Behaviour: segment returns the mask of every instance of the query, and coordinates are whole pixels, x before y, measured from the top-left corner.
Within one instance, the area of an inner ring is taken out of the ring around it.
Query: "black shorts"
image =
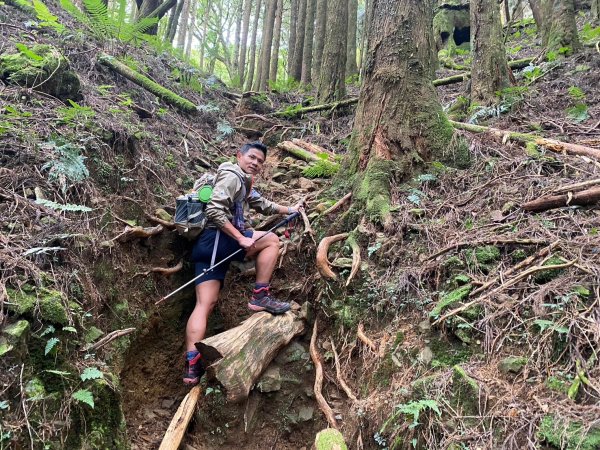
[[[232,238],[222,231],[214,229],[205,229],[195,242],[192,252],[191,260],[195,263],[195,272],[197,276],[210,267],[213,257],[214,246],[218,231],[219,237],[216,254],[215,252],[213,265],[218,263],[238,250],[242,249],[240,252],[206,273],[195,281],[196,285],[209,280],[219,280],[223,287],[223,281],[229,268],[231,261],[244,261],[247,252],[241,248],[236,240]],[[253,230],[248,230],[244,232],[244,236],[252,238],[253,234]]]

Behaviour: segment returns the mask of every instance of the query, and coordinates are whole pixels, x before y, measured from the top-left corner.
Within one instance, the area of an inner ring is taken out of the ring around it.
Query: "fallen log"
[[[327,155],[328,160],[334,161],[335,159],[334,155],[324,148],[315,144],[307,142],[293,137],[292,142],[298,146],[312,153],[319,158],[319,155]]]
[[[305,327],[304,317],[296,312],[291,311],[277,316],[264,312],[255,314],[243,322],[239,326],[216,335],[195,344],[207,366],[207,376],[212,379],[216,379],[223,387],[229,401],[238,402],[246,399],[253,385],[281,348],[288,344],[294,337],[302,333]]]
[[[579,192],[542,197],[526,203],[521,206],[525,211],[534,212],[544,211],[550,209],[574,205],[587,205],[596,203],[600,201],[600,187],[598,187]]]
[[[600,184],[600,178],[594,179],[578,183],[562,186],[559,187],[553,190],[555,192],[553,193],[573,192],[590,186],[594,186]]]
[[[170,423],[161,443],[159,450],[175,450],[179,449],[180,444],[192,416],[201,393],[201,386],[197,385],[191,389],[189,393],[184,398]]]
[[[284,141],[277,144],[277,147],[291,154],[297,158],[303,160],[307,162],[316,162],[321,160],[315,154],[309,151],[290,141]]]
[[[511,139],[525,144],[530,143],[545,147],[552,151],[560,153],[565,152],[569,154],[580,155],[600,159],[600,150],[594,148],[576,144],[567,143],[559,141],[525,133],[515,132],[477,125],[470,124],[449,120],[450,124],[455,128],[476,133],[488,133],[500,137],[504,140]]]
[[[106,66],[115,72],[123,76],[134,83],[142,87],[160,98],[167,103],[185,112],[192,113],[197,113],[197,106],[190,101],[178,95],[172,91],[164,87],[142,74],[132,69],[112,56],[102,53],[98,57],[98,63]]]

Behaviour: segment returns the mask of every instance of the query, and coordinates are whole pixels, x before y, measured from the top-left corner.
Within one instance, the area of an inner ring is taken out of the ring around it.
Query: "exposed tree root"
[[[328,259],[328,250],[331,244],[338,241],[345,239],[349,236],[349,233],[342,233],[339,234],[323,238],[319,244],[317,249],[316,262],[317,267],[319,271],[324,278],[328,278],[333,280],[337,280],[337,276],[330,268],[331,264]]]
[[[158,273],[166,277],[178,272],[183,268],[183,259],[176,265],[177,266],[164,268],[160,267],[155,267],[148,270],[144,272],[140,272],[136,273],[133,277],[134,278],[138,276],[147,276],[151,273]]]
[[[125,336],[134,332],[137,328],[126,328],[128,329],[116,330],[108,334],[101,339],[94,343],[88,345],[81,350],[87,352],[98,349],[106,345],[116,339],[120,337]]]
[[[357,397],[356,397],[343,378],[340,365],[338,356],[335,344],[332,337],[330,337],[331,348],[334,355],[334,361],[336,369],[336,376],[339,383],[342,388],[348,397],[354,402],[358,401]]]
[[[317,340],[318,324],[318,319],[315,318],[310,344],[310,352],[311,358],[315,367],[315,378],[314,391],[316,400],[319,407],[325,416],[330,426],[331,427],[337,430],[338,426],[335,417],[331,408],[326,401],[322,394],[323,372],[321,357],[317,349],[316,340]]]
[[[488,239],[471,242],[461,242],[448,246],[441,250],[427,257],[426,260],[432,260],[450,251],[460,249],[466,247],[473,247],[485,245],[510,244],[527,245],[537,245],[546,244],[547,240],[521,239],[513,239],[499,238],[497,239]]]
[[[358,244],[352,235],[348,238],[348,242],[352,249],[352,261],[351,272],[346,282],[346,286],[348,286],[360,268],[361,264],[361,257],[360,248]]]
[[[117,241],[122,243],[127,242],[134,239],[141,238],[148,238],[159,234],[164,231],[164,227],[162,225],[158,225],[154,227],[145,227],[137,226],[133,227],[127,226],[124,231],[109,241]]]
[[[530,212],[537,212],[555,208],[573,205],[587,205],[597,203],[600,199],[600,187],[595,188],[575,193],[570,192],[562,195],[548,196],[542,197],[522,205],[523,209]]]
[[[145,216],[150,222],[160,225],[167,229],[172,230],[176,229],[176,227],[174,223],[163,220],[155,216],[146,213]]]
[[[362,323],[361,322],[358,326],[357,333],[357,337],[366,345],[376,354],[379,355],[379,352],[377,347],[373,341],[364,333],[364,327]]]
[[[334,212],[352,198],[352,192],[349,192],[343,197],[339,200],[333,205],[322,213],[323,216],[326,216]]]

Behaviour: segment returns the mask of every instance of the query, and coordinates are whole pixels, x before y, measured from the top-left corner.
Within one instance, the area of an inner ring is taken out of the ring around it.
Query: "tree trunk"
[[[591,5],[591,14],[593,22],[597,25],[600,24],[600,0],[592,0]]]
[[[269,78],[273,83],[277,81],[277,77],[279,58],[279,51],[281,38],[281,34],[283,14],[283,0],[277,0],[277,9],[276,13],[274,29],[273,46],[272,51],[270,73]]]
[[[256,42],[258,26],[260,17],[261,5],[261,0],[257,0],[256,9],[253,24],[250,49],[249,65],[248,74],[246,81],[246,90],[250,91],[252,89],[252,85],[254,77],[255,66],[256,52]]]
[[[302,84],[307,85],[311,83],[313,50],[314,34],[314,24],[316,5],[316,0],[307,0],[307,6],[305,27],[302,64],[301,79]]]
[[[334,101],[343,98],[345,94],[345,74],[348,20],[348,7],[347,0],[328,0],[328,21],[325,44],[323,55],[321,71],[317,86],[317,99],[323,103]]]
[[[211,0],[208,0],[205,5],[205,9],[203,15],[202,28],[201,32],[202,34],[199,46],[199,64],[200,70],[204,70],[204,65],[205,51],[207,44],[208,24],[211,13]],[[210,70],[209,73],[213,73]],[[187,0],[185,1],[191,1]]]
[[[263,38],[262,43],[259,84],[257,90],[267,90],[269,78],[270,70],[271,55],[273,40],[274,25],[277,5],[278,0],[268,0],[265,11],[265,25],[263,28]]]
[[[543,25],[542,8],[541,1],[543,0],[529,0],[529,4],[538,30],[541,34],[541,32]]]
[[[219,381],[223,387],[230,402],[238,402],[245,399],[260,375],[276,355],[280,349],[286,345],[296,336],[302,333],[305,327],[304,320],[295,311],[276,316],[262,311],[253,315],[239,326],[199,342],[196,346],[203,356],[204,361],[209,364],[207,371],[208,376]]]
[[[178,0],[176,7],[173,9],[169,19],[167,30],[167,34],[166,39],[172,44],[176,33],[184,3],[184,0]]]
[[[471,45],[473,57],[471,75],[471,102],[489,106],[497,102],[496,92],[500,91],[510,85],[509,72],[503,40],[503,34],[500,19],[500,8],[497,0],[470,0]]]
[[[358,70],[356,61],[357,57],[357,24],[358,0],[349,0],[348,5],[348,25],[347,48],[346,73],[345,72],[346,77],[351,77],[357,74]]]
[[[247,47],[248,35],[252,5],[252,0],[245,0],[243,21],[242,24],[241,38],[239,58],[238,67],[238,73],[240,87],[244,85],[245,71],[246,59]]]
[[[541,29],[542,39],[542,43],[545,52],[549,52],[564,53],[568,54],[579,50],[581,46],[579,41],[575,19],[575,13],[574,0],[543,0],[542,17],[543,25]],[[562,49],[567,49],[566,53]]]
[[[434,0],[378,0],[374,5],[363,83],[356,112],[351,147],[351,158],[341,176],[348,177],[359,172],[362,181],[355,184],[354,207],[371,220],[386,225],[390,223],[390,188],[392,181],[392,173],[396,172],[396,178],[410,176],[407,172],[417,161],[445,160],[457,164],[457,158],[452,161],[454,155],[453,130],[444,113],[432,82],[434,76],[436,61],[432,24]],[[468,151],[463,145],[459,148]]]
[[[511,18],[510,15],[509,0],[504,0],[502,3],[503,8],[502,9],[501,17],[503,26],[504,25],[510,23]]]
[[[195,20],[196,20],[198,4],[199,0],[190,0],[191,3],[190,8],[190,16],[189,23],[187,29],[187,37],[185,49],[185,60],[188,61],[190,60],[191,50],[192,43],[194,34],[193,35],[193,30],[195,26]]]
[[[190,2],[193,0],[183,0],[184,2],[183,7],[180,18],[178,29],[179,30],[177,38],[177,49],[184,50],[185,40],[187,36],[190,11]]]
[[[291,0],[290,19],[290,31],[288,43],[287,68],[288,77],[291,77],[293,67],[294,63],[294,56],[296,37],[297,28],[298,8],[299,7],[298,0]]]
[[[301,81],[302,69],[303,51],[304,45],[307,4],[307,0],[298,0],[299,4],[296,28],[296,38],[294,50],[294,58],[290,75],[295,81]]]
[[[363,28],[360,47],[361,61],[359,69],[360,69],[360,78],[363,79],[364,77],[363,73],[365,68],[366,55],[368,43],[369,30],[371,25],[372,17],[372,0],[365,0],[365,8]]]
[[[320,77],[320,72],[325,41],[327,18],[327,0],[317,0],[317,2],[315,32],[313,57],[312,78],[314,81],[318,81]]]

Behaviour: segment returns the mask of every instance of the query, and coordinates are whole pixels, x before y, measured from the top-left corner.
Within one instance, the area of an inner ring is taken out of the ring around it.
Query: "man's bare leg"
[[[194,309],[188,320],[186,328],[186,351],[196,351],[195,343],[200,341],[205,337],[207,322],[209,316],[217,302],[220,289],[220,280],[208,280],[195,286],[196,298],[196,304]]]
[[[266,284],[270,283],[272,275],[276,265],[279,254],[279,237],[273,233],[270,233],[257,231],[253,233],[252,239],[257,239],[264,235],[247,253],[248,257],[256,259],[256,283],[261,283]]]

